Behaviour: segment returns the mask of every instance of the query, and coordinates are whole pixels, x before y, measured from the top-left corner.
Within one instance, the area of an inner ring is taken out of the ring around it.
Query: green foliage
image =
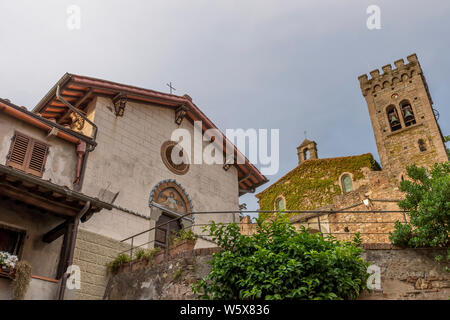
[[[121,254],[120,254],[112,261],[107,264],[108,273],[109,272],[114,274],[117,273],[121,266],[125,264],[130,262],[130,258],[128,254],[123,253]]]
[[[12,295],[14,300],[23,300],[28,289],[32,274],[32,268],[30,264],[26,261],[19,261],[15,267],[15,273],[13,281]]]
[[[193,285],[193,289],[202,299],[355,299],[366,286],[368,264],[360,256],[362,249],[358,246],[361,240],[356,237],[354,242],[340,242],[330,236],[326,238],[319,234],[311,234],[304,228],[299,232],[285,219],[275,219],[271,221],[265,221],[258,219],[256,234],[249,236],[241,235],[239,226],[235,224],[224,225],[212,223],[209,227],[209,232],[213,240],[223,249],[219,253],[215,253],[211,262],[212,268],[208,276]]]
[[[406,193],[405,199],[399,202],[399,207],[403,209],[409,217],[409,223],[406,225],[396,224],[394,232],[390,236],[391,242],[397,245],[412,247],[447,247],[450,243],[449,237],[450,225],[450,162],[436,164],[433,166],[430,173],[425,168],[414,165],[407,167],[407,172],[412,181],[406,180],[401,182],[400,190]]]
[[[450,135],[448,136],[444,136],[444,141],[445,143],[450,142]],[[447,154],[450,159],[450,148],[446,148]]]
[[[390,242],[394,244],[401,247],[408,247],[409,241],[411,240],[412,234],[412,229],[410,224],[404,224],[399,221],[396,221],[394,226],[395,232],[394,232],[390,234]]]
[[[160,247],[156,247],[153,249],[141,249],[143,248],[137,249],[137,250],[135,254],[135,259],[138,260],[144,260],[151,261],[156,253],[162,250],[161,249]]]
[[[330,204],[336,195],[342,194],[341,188],[338,184],[339,177],[344,171],[353,174],[354,181],[363,178],[362,168],[366,167],[375,170],[380,170],[380,167],[371,154],[362,154],[364,155],[325,159],[307,160],[284,176],[278,181],[257,195],[261,210],[274,210],[274,204],[277,197],[281,194],[285,197],[287,208],[291,210],[309,210]],[[260,213],[259,218],[266,219],[270,217],[271,213]]]
[[[198,234],[197,236],[190,228],[188,231],[181,229],[180,231],[174,234],[173,235],[170,239],[170,244],[172,245],[176,245],[180,242],[186,240],[195,240],[198,238]]]

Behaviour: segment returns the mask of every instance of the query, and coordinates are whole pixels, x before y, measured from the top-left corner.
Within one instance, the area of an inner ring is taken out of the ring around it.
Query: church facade
[[[299,165],[279,180],[257,195],[261,210],[297,210],[324,211],[295,214],[290,214],[291,223],[298,227],[308,227],[314,232],[320,232],[333,235],[339,239],[351,239],[355,233],[360,232],[364,243],[389,243],[389,234],[393,229],[395,221],[407,221],[397,204],[404,196],[399,190],[399,182],[406,178],[406,167],[414,163],[429,168],[434,164],[448,161],[444,140],[433,108],[433,104],[426,80],[416,55],[407,56],[407,63],[402,59],[396,61],[394,70],[390,64],[383,67],[383,74],[378,70],[370,71],[371,79],[366,74],[359,77],[362,93],[366,101],[381,162],[381,166],[376,162],[371,154],[323,159],[318,158],[317,142],[306,140],[297,148]],[[264,218],[270,214],[259,214]]]
[[[0,119],[9,126],[2,136],[0,155],[4,160],[5,173],[0,173],[11,185],[0,189],[2,200],[12,208],[6,212],[4,205],[0,211],[0,248],[31,262],[35,284],[27,298],[102,299],[108,279],[106,264],[112,260],[121,252],[129,252],[131,246],[167,248],[169,235],[181,229],[191,228],[199,236],[196,248],[216,246],[202,234],[202,226],[212,221],[228,223],[238,221],[239,196],[255,189],[268,180],[244,156],[244,163],[198,164],[174,161],[173,155],[186,156],[187,152],[171,140],[174,129],[182,129],[195,136],[194,122],[201,123],[200,134],[214,129],[217,135],[223,135],[187,95],[179,96],[83,76],[65,74],[44,97],[31,112],[5,100],[1,100]],[[229,160],[228,150],[234,150],[230,157],[243,157],[225,137],[220,145],[213,137],[203,136],[202,148],[208,147]],[[74,290],[64,287],[64,273],[69,265],[74,265],[81,271],[80,286]],[[19,186],[38,200],[30,203],[20,197]],[[13,150],[23,151],[20,165],[13,163],[16,155]],[[45,219],[39,219],[31,213],[38,210]],[[0,291],[8,286],[0,276]],[[32,176],[34,184],[20,181]],[[20,209],[20,219],[16,207],[19,202],[24,202]],[[33,154],[35,145],[43,147]],[[211,211],[223,211],[219,214],[207,214]],[[12,230],[18,231],[17,236],[12,237]]]

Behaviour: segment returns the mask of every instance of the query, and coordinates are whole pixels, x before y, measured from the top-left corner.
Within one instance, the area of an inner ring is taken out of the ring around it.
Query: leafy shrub
[[[407,224],[404,224],[398,221],[396,221],[394,227],[396,232],[390,233],[390,242],[394,244],[401,247],[408,247],[410,241],[413,236],[412,231],[411,225]]]
[[[276,218],[272,221],[258,220],[256,234],[249,236],[241,235],[239,226],[235,224],[224,225],[212,223],[209,228],[209,232],[213,239],[223,250],[213,255],[212,268],[208,276],[193,285],[193,289],[202,299],[352,299],[357,297],[362,290],[366,288],[368,264],[360,256],[362,249],[358,246],[360,242],[340,242],[330,236],[326,238],[319,234],[311,234],[304,228],[299,232],[285,219]]]
[[[436,164],[433,166],[430,173],[425,168],[414,165],[407,167],[407,172],[412,181],[406,180],[401,182],[400,186],[400,190],[406,193],[405,199],[399,202],[399,207],[406,211],[410,222],[406,225],[396,224],[394,232],[391,234],[390,239],[393,244],[414,247],[447,247],[450,243],[449,233],[450,229],[450,162]]]
[[[117,273],[117,272],[120,268],[123,265],[130,262],[130,258],[128,254],[123,253],[121,254],[120,254],[112,261],[107,264],[107,266],[108,272],[113,273]]]

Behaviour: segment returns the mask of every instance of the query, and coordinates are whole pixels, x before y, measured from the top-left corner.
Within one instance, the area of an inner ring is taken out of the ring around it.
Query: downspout
[[[69,239],[69,245],[68,243],[69,253],[65,266],[68,267],[72,265],[78,229],[80,219],[87,213],[91,206],[91,201],[86,201],[85,205],[81,211],[77,215],[74,219],[72,226],[68,231]],[[64,269],[64,274],[63,274],[59,290],[58,296],[58,300],[63,300],[65,292],[67,279],[69,278],[69,274]]]
[[[83,142],[78,144],[76,150],[78,158],[77,162],[76,177],[74,183],[76,186],[76,190],[81,190],[81,185],[82,179],[84,175],[88,154],[89,153],[95,150],[96,144],[92,145],[88,148],[86,148],[86,143]],[[73,106],[61,96],[60,91],[60,86],[58,85],[56,89],[56,97],[63,103],[73,112],[77,114],[93,127],[93,134],[92,138],[95,144],[97,135],[98,129],[97,125],[90,120],[82,113],[78,109]]]

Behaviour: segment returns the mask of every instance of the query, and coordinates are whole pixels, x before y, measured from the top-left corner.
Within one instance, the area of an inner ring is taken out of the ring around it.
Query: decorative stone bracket
[[[189,109],[187,106],[183,105],[179,107],[175,110],[175,122],[177,125],[181,125],[182,122],[186,114],[186,113]]]
[[[124,112],[126,105],[127,101],[127,97],[125,94],[119,93],[113,98],[114,110],[116,116],[120,116],[121,118],[124,114]]]

